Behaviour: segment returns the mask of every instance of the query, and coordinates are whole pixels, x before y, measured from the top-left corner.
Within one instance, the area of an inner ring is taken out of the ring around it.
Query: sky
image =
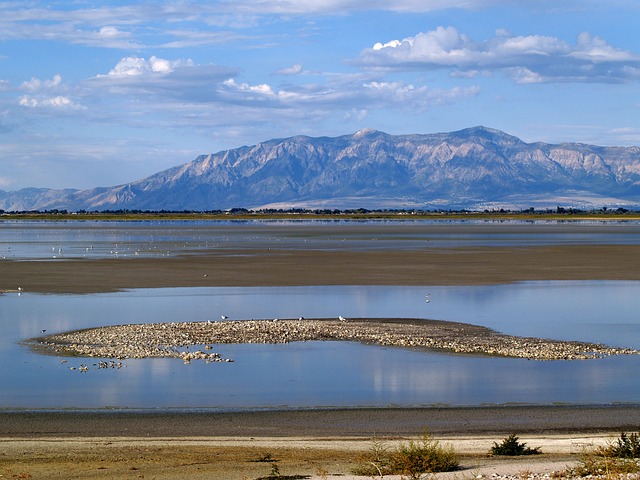
[[[152,1],[0,1],[0,190],[12,191],[28,187],[89,188],[131,182],[206,154],[272,139],[298,135],[339,136],[370,128],[393,134],[448,132],[478,125],[499,129],[529,142],[579,142],[599,145],[640,146],[640,2],[636,0],[271,0]]]

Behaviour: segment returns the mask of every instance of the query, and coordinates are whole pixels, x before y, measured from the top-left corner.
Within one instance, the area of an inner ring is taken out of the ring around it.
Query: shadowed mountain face
[[[475,127],[456,132],[435,134],[389,135],[379,131],[367,130],[336,138],[303,136],[270,140],[250,147],[246,146],[199,157],[190,162],[124,185],[83,190],[24,189],[16,192],[0,192],[0,207],[6,211],[63,209],[72,210],[213,210],[237,207],[374,208],[515,208],[568,206],[585,207],[640,205],[640,147],[602,147],[580,144],[562,144],[526,143],[501,131],[482,127]]]

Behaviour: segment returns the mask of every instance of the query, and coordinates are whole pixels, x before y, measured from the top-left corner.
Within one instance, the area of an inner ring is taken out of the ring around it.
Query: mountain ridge
[[[0,191],[0,210],[16,211],[63,209],[72,211],[131,210],[184,210],[205,211],[235,208],[293,207],[370,208],[458,208],[479,209],[497,207],[513,208],[546,207],[558,205],[581,207],[620,206],[640,206],[640,147],[607,147],[575,143],[548,144],[543,142],[527,143],[498,129],[476,126],[453,132],[393,135],[370,129],[335,137],[296,136],[276,139],[200,156],[191,161],[126,184],[81,190],[24,189],[13,192]]]

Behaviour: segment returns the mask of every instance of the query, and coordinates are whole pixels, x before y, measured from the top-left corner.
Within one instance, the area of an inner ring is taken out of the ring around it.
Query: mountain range
[[[640,206],[640,147],[607,147],[575,143],[554,144],[525,142],[501,131],[480,126],[448,133],[393,135],[369,129],[338,137],[318,137],[298,136],[274,140],[200,156],[192,161],[123,185],[82,190],[28,188],[15,191],[0,191],[0,209],[7,211],[56,210],[80,211],[131,210],[209,211],[236,208],[410,208],[433,209],[554,208],[559,205],[579,208]]]

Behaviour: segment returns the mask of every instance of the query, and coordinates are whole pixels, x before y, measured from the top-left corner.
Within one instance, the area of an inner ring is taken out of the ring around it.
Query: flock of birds
[[[431,299],[430,300],[431,295],[430,293],[426,293],[425,298],[425,303],[430,303]],[[344,322],[348,320],[343,316],[339,314],[338,319],[339,321]],[[229,317],[226,315],[221,315],[221,320],[227,320]],[[297,319],[301,321],[305,319],[302,315]],[[274,317],[273,321],[278,321],[279,319]],[[208,322],[211,323],[211,321]]]
[[[426,293],[425,297],[425,301],[426,303],[430,303],[430,299],[431,295],[430,293]],[[344,322],[348,320],[343,316],[339,314],[338,319],[339,321]],[[224,314],[219,317],[224,321],[229,319],[229,316]],[[23,288],[19,286],[17,288],[18,295],[19,295],[23,292]],[[302,315],[297,319],[301,321],[305,319]],[[45,334],[47,330],[46,329],[42,329],[40,333]],[[279,319],[274,317],[273,321],[278,321]],[[208,323],[213,323],[210,321],[208,321]]]

